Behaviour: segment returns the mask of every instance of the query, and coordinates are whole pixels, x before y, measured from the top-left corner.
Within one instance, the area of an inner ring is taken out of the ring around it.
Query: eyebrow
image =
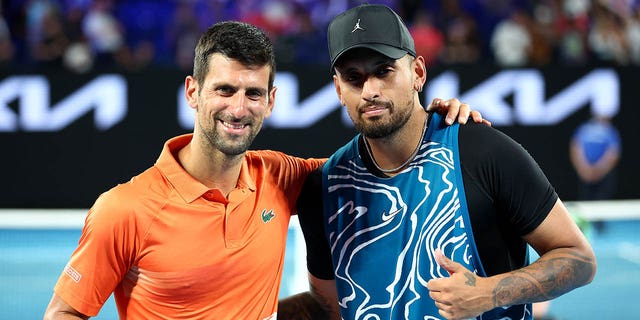
[[[264,88],[260,87],[247,87],[245,91],[256,91],[263,95],[266,95],[268,90]]]
[[[227,87],[225,88],[231,88],[236,91],[240,90],[239,89],[239,86],[233,85],[229,83],[225,82],[215,82],[217,83],[212,83],[212,88],[214,89]],[[256,91],[262,94],[266,94],[267,93],[267,89],[260,87],[254,86],[250,86],[245,89],[245,91]]]

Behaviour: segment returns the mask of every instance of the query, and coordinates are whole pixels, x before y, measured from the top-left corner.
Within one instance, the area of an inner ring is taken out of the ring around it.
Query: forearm
[[[500,276],[498,281],[493,291],[494,307],[519,304],[549,300],[557,297],[576,288],[590,283],[595,273],[596,264],[592,256],[583,255],[577,250],[566,248],[560,248],[548,252],[531,265]]]
[[[68,304],[57,295],[53,294],[52,298],[49,303],[45,312],[43,319],[46,320],[85,320],[89,319],[89,316],[84,315],[76,310]]]
[[[609,149],[605,154],[599,161],[594,164],[593,168],[595,180],[599,180],[611,171],[616,165],[619,159],[617,151]]]
[[[329,312],[318,302],[317,297],[314,297],[311,292],[306,291],[280,300],[278,306],[278,320],[293,320],[291,319],[300,320],[327,320],[331,319],[329,316]]]
[[[45,315],[44,319],[47,320],[49,319],[54,320],[86,320],[90,318],[86,316],[81,316],[76,314],[63,312],[59,313],[53,314],[49,314]]]

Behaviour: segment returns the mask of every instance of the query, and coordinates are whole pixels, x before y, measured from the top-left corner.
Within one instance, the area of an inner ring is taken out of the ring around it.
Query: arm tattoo
[[[474,287],[476,286],[476,279],[474,275],[470,272],[464,272],[464,274],[467,279],[468,280],[464,283],[469,286]]]
[[[499,282],[494,290],[494,307],[535,302],[547,300],[557,297],[571,290],[588,283],[593,275],[594,269],[594,262],[587,258],[573,253],[569,253],[571,256],[541,260],[523,269],[517,270],[510,275]]]

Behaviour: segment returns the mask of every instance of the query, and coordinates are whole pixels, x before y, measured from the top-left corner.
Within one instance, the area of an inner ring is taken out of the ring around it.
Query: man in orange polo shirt
[[[273,85],[275,66],[272,44],[262,31],[253,26],[238,22],[222,22],[211,27],[201,38],[196,48],[193,75],[185,78],[186,99],[195,112],[194,134],[178,136],[167,141],[155,165],[123,184],[118,185],[100,196],[90,210],[78,245],[54,288],[54,294],[45,314],[45,319],[85,319],[96,315],[113,291],[121,319],[275,319],[278,306],[278,295],[284,262],[286,238],[290,216],[294,213],[296,200],[307,175],[322,165],[325,159],[302,159],[274,151],[247,151],[250,145],[273,108],[276,89]],[[457,114],[461,104],[455,99],[449,101],[450,114]],[[461,113],[463,118],[469,115],[468,106],[462,104]],[[295,298],[310,299],[311,295],[303,294]],[[279,316],[287,318],[291,317],[283,311]]]

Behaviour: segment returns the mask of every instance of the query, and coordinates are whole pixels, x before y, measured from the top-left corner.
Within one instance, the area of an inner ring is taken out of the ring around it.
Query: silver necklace
[[[402,164],[397,167],[390,169],[384,169],[379,166],[376,161],[371,150],[367,139],[363,136],[364,143],[367,153],[376,169],[383,173],[395,173],[399,171],[409,164],[413,160],[417,154],[419,150],[427,127],[428,115],[423,126],[422,133],[420,137],[419,141],[416,147],[410,156]]]

